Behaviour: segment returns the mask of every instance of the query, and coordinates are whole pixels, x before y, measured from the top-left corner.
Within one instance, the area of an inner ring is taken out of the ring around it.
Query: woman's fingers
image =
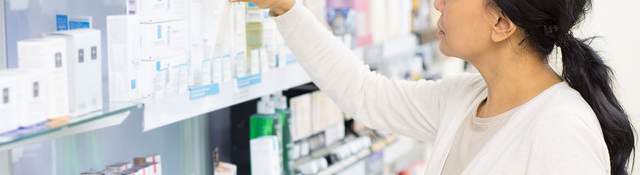
[[[271,9],[272,13],[277,16],[284,13],[293,7],[294,1],[295,0],[228,0],[231,2],[251,2],[255,3],[258,7],[267,9]]]

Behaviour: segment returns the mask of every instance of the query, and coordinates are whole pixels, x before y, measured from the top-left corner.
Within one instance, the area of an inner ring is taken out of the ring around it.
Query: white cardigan
[[[442,168],[457,131],[464,118],[475,112],[479,103],[487,97],[487,87],[480,75],[471,74],[435,81],[415,81],[393,80],[372,72],[346,47],[338,40],[300,3],[296,3],[293,8],[275,20],[288,45],[317,86],[337,103],[344,112],[356,116],[357,120],[372,128],[404,135],[433,144],[433,152],[427,166],[427,174],[440,175]],[[598,120],[590,107],[577,92],[565,83],[561,83],[550,88],[521,107],[510,120],[483,148],[465,170],[463,174],[503,174],[507,175],[524,174],[556,174],[560,175],[577,174],[581,175],[594,174],[610,174],[609,155]]]

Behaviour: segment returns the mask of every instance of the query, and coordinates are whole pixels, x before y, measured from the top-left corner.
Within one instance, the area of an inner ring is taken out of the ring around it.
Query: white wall
[[[581,31],[582,36],[603,36],[592,44],[604,57],[615,72],[617,81],[617,88],[618,96],[629,114],[635,118],[640,117],[640,1],[622,0],[595,0],[593,6],[592,12],[582,26]]]
[[[592,13],[587,19],[581,29],[581,34],[602,36],[602,39],[597,40],[593,45],[604,57],[615,72],[617,81],[617,92],[619,97],[627,111],[631,116],[636,128],[640,129],[640,1],[634,0],[594,0],[593,5]],[[636,161],[633,174],[640,175],[640,161]]]

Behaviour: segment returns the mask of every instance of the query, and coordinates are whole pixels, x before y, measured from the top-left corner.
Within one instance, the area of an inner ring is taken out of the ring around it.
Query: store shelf
[[[337,173],[345,169],[359,161],[367,157],[373,153],[370,149],[364,149],[356,154],[335,164],[332,165],[326,169],[318,173],[318,175],[332,175]]]
[[[326,169],[318,173],[318,175],[330,175],[335,174],[366,158],[371,155],[379,151],[385,150],[388,146],[392,145],[397,142],[396,141],[395,137],[390,137],[374,142],[370,148],[371,149],[365,149],[355,154],[350,157],[340,161],[330,166]]]
[[[219,85],[219,91],[214,95],[199,99],[193,100],[187,95],[168,97],[158,100],[148,100],[144,101],[144,131],[150,130],[187,119],[241,103],[280,91],[308,83],[310,79],[300,65],[294,63],[281,68],[271,70],[259,75],[259,79],[258,83],[250,83],[246,86],[236,80]]]
[[[135,103],[124,103],[122,104],[113,104],[109,107],[103,110],[80,116],[73,117],[67,121],[59,122],[56,124],[53,122],[43,123],[29,128],[25,128],[1,135],[0,138],[0,151],[7,150],[25,145],[50,140],[57,138],[91,131],[121,124],[129,115],[132,110],[140,108],[142,105]]]
[[[377,152],[386,150],[388,147],[397,143],[395,136],[389,136],[378,140],[366,149],[361,150],[347,158],[333,164],[327,168],[316,174],[320,175],[325,175],[335,174],[362,160],[367,157]],[[346,137],[345,140],[335,143],[323,148],[313,151],[308,155],[294,160],[293,167],[298,167],[309,162],[319,158],[323,158],[327,156],[333,150],[347,143],[356,139],[355,137]]]

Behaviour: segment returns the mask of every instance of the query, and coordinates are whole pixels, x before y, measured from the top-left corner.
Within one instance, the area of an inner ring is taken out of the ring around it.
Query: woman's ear
[[[491,38],[493,42],[500,42],[508,39],[514,35],[518,29],[516,25],[508,18],[503,15],[499,12],[495,11],[496,12],[490,12],[492,13],[493,23],[491,33]]]

